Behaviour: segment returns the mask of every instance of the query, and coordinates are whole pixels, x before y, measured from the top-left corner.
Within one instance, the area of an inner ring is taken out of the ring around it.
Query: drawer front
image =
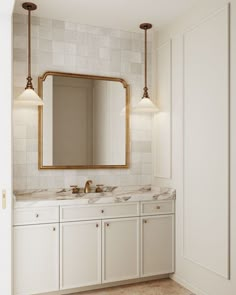
[[[141,205],[141,215],[151,215],[166,214],[170,214],[174,213],[174,201],[156,201],[154,202],[142,202]]]
[[[137,203],[123,204],[95,205],[91,206],[87,205],[83,206],[67,206],[61,207],[61,210],[60,219],[62,222],[67,221],[88,220],[91,219],[100,219],[120,217],[138,216],[139,214],[139,205],[140,204]]]
[[[18,225],[37,224],[48,223],[59,222],[59,207],[44,207],[40,208],[36,208],[16,209],[14,211],[14,225]]]

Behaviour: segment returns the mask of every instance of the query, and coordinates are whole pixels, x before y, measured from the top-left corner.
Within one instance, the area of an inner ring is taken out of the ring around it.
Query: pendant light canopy
[[[147,30],[152,28],[152,25],[148,23],[144,23],[140,25],[140,28],[144,30],[145,32],[145,64],[144,73],[145,79],[144,81],[145,83],[143,96],[139,103],[134,107],[133,111],[136,113],[154,113],[158,112],[158,108],[155,105],[151,100],[149,96],[147,84]]]
[[[24,92],[14,100],[18,104],[26,105],[30,106],[43,105],[43,101],[42,100],[34,90],[32,82],[31,69],[31,11],[33,11],[37,9],[37,7],[34,3],[26,2],[22,4],[23,8],[28,11],[28,72],[27,83]]]

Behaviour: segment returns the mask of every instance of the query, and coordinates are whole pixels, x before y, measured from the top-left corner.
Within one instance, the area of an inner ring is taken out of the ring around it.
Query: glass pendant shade
[[[148,98],[144,97],[146,98],[142,98],[137,105],[133,108],[133,112],[136,113],[155,113],[159,111],[159,110],[156,106],[151,100],[152,99]]]
[[[32,82],[31,69],[31,11],[33,11],[37,9],[37,5],[33,3],[29,2],[26,2],[22,4],[23,8],[28,11],[28,70],[27,83],[25,89],[25,91],[19,96],[15,99],[16,106],[17,105],[34,106],[43,105],[43,101],[42,100],[34,90]]]
[[[155,104],[152,102],[150,98],[148,93],[147,80],[147,30],[152,28],[152,25],[148,23],[144,23],[140,25],[140,28],[144,30],[145,32],[145,41],[144,43],[145,53],[144,76],[145,85],[143,90],[144,90],[143,96],[142,98],[137,105],[133,108],[133,112],[136,113],[155,113],[159,111]]]
[[[42,100],[38,95],[33,89],[25,89],[22,94],[18,96],[15,100],[15,104],[17,105],[22,104],[20,105],[31,106],[36,106],[43,105],[43,101]]]

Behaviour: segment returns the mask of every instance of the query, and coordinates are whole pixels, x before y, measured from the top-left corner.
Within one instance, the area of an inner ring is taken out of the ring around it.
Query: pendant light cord
[[[148,27],[146,27],[148,26],[144,27],[145,35],[145,45],[144,52],[145,58],[144,67],[145,65],[144,70],[144,85],[145,83],[143,90],[144,90],[143,97],[144,98],[150,98],[148,93],[147,80],[147,31]]]
[[[145,88],[147,88],[147,29],[145,29]]]
[[[31,10],[29,10],[28,15],[28,77],[31,77],[31,41],[30,43],[31,37]]]
[[[30,89],[34,90],[32,82],[31,69],[31,9],[29,6],[28,11],[28,71],[27,84],[25,89]]]

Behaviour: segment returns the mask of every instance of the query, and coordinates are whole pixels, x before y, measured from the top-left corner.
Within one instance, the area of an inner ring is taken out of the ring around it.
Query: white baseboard
[[[185,280],[181,277],[175,274],[174,274],[170,276],[170,279],[174,280],[176,282],[189,290],[195,294],[193,295],[210,295],[208,294],[196,287],[192,285],[192,284]]]

